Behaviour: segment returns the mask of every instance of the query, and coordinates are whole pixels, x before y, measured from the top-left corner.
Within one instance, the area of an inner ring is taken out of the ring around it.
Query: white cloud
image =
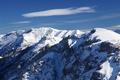
[[[32,22],[29,21],[21,21],[12,23],[13,24],[27,24]]]
[[[22,16],[30,18],[33,17],[37,17],[50,16],[56,16],[65,15],[69,15],[81,13],[94,13],[95,11],[93,8],[89,7],[81,7],[77,8],[70,8],[58,9],[54,9],[42,11],[34,12],[23,14]]]

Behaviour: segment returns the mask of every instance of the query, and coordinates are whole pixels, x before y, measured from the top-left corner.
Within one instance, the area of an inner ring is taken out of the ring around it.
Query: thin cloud
[[[98,19],[102,20],[107,19],[117,18],[120,17],[120,13],[113,13],[115,14],[110,14],[98,17]]]
[[[34,12],[23,14],[22,16],[30,18],[35,17],[39,17],[52,16],[57,16],[66,15],[70,15],[82,13],[94,13],[95,11],[93,8],[89,7],[81,7],[77,8],[70,8],[58,9],[54,9],[42,11]]]
[[[120,14],[118,13],[113,14],[103,15],[101,16],[89,19],[77,20],[72,20],[64,21],[67,23],[80,23],[91,22],[95,21],[104,20],[112,19],[120,17]]]
[[[113,26],[116,28],[120,28],[120,25],[116,25],[118,26]]]
[[[32,22],[29,21],[21,21],[12,23],[13,24],[27,24]]]
[[[107,27],[107,29],[112,29],[113,30],[120,29],[120,25],[115,25],[113,26]]]

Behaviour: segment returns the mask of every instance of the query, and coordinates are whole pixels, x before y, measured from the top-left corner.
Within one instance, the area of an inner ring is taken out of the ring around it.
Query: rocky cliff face
[[[97,28],[87,32],[82,32],[79,30],[74,30],[70,31],[64,30],[58,30],[50,28],[42,28],[38,29],[33,29],[26,31],[12,32],[8,34],[1,36],[0,41],[0,79],[3,80],[120,80],[120,35],[112,31],[104,29]]]

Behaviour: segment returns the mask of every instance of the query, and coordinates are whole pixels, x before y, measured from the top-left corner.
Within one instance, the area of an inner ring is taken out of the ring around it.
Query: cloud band
[[[52,16],[56,16],[67,15],[71,15],[81,13],[94,13],[95,11],[93,8],[89,7],[82,7],[78,8],[70,8],[58,9],[54,9],[43,11],[34,12],[23,14],[22,16],[30,18],[35,17],[39,17]]]

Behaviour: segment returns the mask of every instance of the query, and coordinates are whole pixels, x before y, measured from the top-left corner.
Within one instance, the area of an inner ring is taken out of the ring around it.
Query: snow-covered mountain
[[[94,29],[90,31],[84,32],[83,32],[79,30],[59,30],[51,28],[47,28],[41,27],[43,28],[36,29],[32,29],[25,31],[21,31],[13,32],[3,35],[0,36],[0,80],[120,80],[120,34],[118,34],[110,30],[99,28]]]
[[[120,29],[116,29],[118,30],[113,30],[116,32],[120,34]]]

